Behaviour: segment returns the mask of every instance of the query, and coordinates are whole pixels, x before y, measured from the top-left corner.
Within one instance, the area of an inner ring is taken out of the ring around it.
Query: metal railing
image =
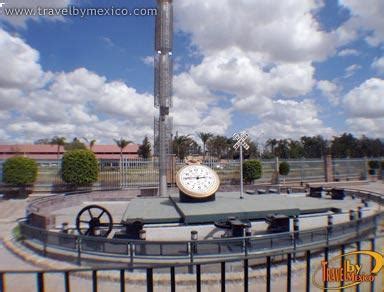
[[[120,164],[120,160],[99,160],[99,177],[97,182],[93,185],[93,189],[102,189],[106,190],[120,188],[157,187],[159,182],[158,175],[158,161],[156,158],[148,159],[129,159],[125,157]],[[286,160],[290,165],[290,172],[284,180],[287,182],[323,181],[325,176],[324,169],[324,161],[321,159],[297,159],[295,160]],[[50,191],[55,192],[66,191],[66,185],[62,180],[60,176],[60,166],[56,160],[38,160],[39,169],[37,181],[34,186],[35,190],[40,191]],[[366,159],[336,159],[332,161],[334,177],[337,180],[359,179],[366,178],[367,172]],[[207,159],[204,163],[216,170],[221,180],[222,184],[235,184],[239,183],[239,161],[233,160],[221,160]],[[275,168],[275,160],[262,160],[263,173],[261,178],[257,182],[261,183],[270,182]],[[174,168],[173,174],[185,164],[181,161],[175,161],[174,165],[169,166]],[[0,160],[0,179],[1,177],[1,170],[3,161]]]
[[[292,284],[293,268],[296,262],[296,254],[289,251],[281,250],[270,254],[242,257],[235,259],[216,260],[205,263],[199,263],[164,265],[138,266],[134,268],[120,265],[112,267],[79,268],[71,269],[31,270],[20,271],[0,270],[0,292],[13,291],[7,289],[8,285],[12,288],[18,285],[13,281],[15,276],[25,282],[25,275],[31,275],[36,279],[28,286],[28,290],[35,286],[35,291],[44,292],[53,280],[56,288],[62,286],[66,292],[75,291],[80,291],[78,280],[80,277],[89,279],[92,291],[106,291],[101,288],[102,280],[106,279],[105,274],[108,274],[108,290],[115,288],[118,292],[133,291],[130,286],[136,283],[129,277],[130,273],[135,272],[137,282],[137,273],[141,272],[143,283],[142,288],[148,292],[153,292],[158,284],[155,281],[155,276],[160,273],[168,276],[162,287],[169,287],[169,291],[176,291],[176,288],[188,284],[178,282],[176,277],[187,272],[191,283],[188,287],[193,291],[201,292],[203,288],[223,292],[228,291],[234,284],[233,274],[228,268],[236,264],[239,268],[236,273],[237,290],[248,291],[257,285],[257,291],[272,291],[273,286],[272,275],[275,268],[274,263],[278,262],[281,265],[285,266],[285,273],[280,273],[279,282],[285,282],[279,290],[285,289],[286,292],[295,291]],[[311,291],[314,287],[311,280],[314,272],[312,265],[314,258],[320,267],[320,260],[328,260],[332,254],[344,254],[347,249],[360,250],[364,243],[370,244],[370,250],[375,250],[376,246],[374,238],[358,240],[316,250],[309,248],[300,249],[303,265],[302,284],[302,291]],[[264,271],[265,279],[262,283],[255,283],[253,273],[255,268],[260,271]],[[364,283],[364,291],[375,291],[376,287],[380,288],[378,281]],[[214,285],[211,281],[207,281],[204,277],[208,273],[212,273],[212,269],[217,276],[218,285]],[[257,259],[262,259],[263,267],[254,263]],[[51,275],[61,275],[60,279],[54,279]],[[115,277],[111,277],[111,272],[115,272]],[[329,284],[325,282],[325,287]]]
[[[91,237],[50,231],[32,226],[25,222],[20,222],[21,234],[27,238],[37,241],[43,246],[44,252],[48,246],[76,252],[79,263],[83,254],[116,255],[127,257],[132,264],[135,258],[150,258],[159,257],[164,259],[164,257],[185,259],[204,258],[209,256],[222,257],[245,255],[278,248],[286,248],[295,250],[298,246],[309,245],[327,245],[332,241],[354,238],[358,239],[361,235],[373,234],[377,227],[378,222],[383,215],[383,211],[373,215],[351,221],[330,226],[294,232],[260,235],[237,238],[225,238],[191,241],[174,241],[170,242],[117,239],[110,239],[99,237]],[[379,194],[353,190],[344,190],[347,195],[372,201],[384,206],[384,198]],[[33,212],[33,208],[28,207],[29,213]],[[51,200],[46,198],[41,200]]]
[[[377,214],[368,217],[323,228],[323,227],[308,230],[234,238],[223,238],[202,240],[174,241],[154,241],[119,239],[112,239],[97,237],[82,236],[50,231],[32,226],[24,222],[19,222],[21,234],[27,239],[37,241],[43,248],[44,255],[49,247],[71,251],[75,254],[79,263],[83,260],[85,255],[111,256],[118,255],[125,258],[132,264],[139,259],[158,259],[162,260],[169,259],[182,259],[191,261],[212,258],[245,256],[283,249],[294,252],[299,248],[305,246],[327,246],[333,243],[348,240],[358,240],[362,237],[374,235],[378,222],[383,214]]]

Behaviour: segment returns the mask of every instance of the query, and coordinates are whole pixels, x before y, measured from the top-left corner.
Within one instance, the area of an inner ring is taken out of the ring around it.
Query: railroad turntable
[[[249,194],[244,194],[239,198],[238,192],[226,192],[218,191],[221,182],[215,171],[208,167],[195,162],[187,165],[178,171],[176,178],[178,191],[167,197],[137,197],[126,203],[127,207],[120,218],[110,214],[108,207],[92,204],[81,209],[76,218],[76,227],[78,234],[86,236],[95,236],[131,240],[142,239],[159,241],[188,240],[192,237],[190,232],[195,231],[200,239],[214,239],[228,237],[251,236],[256,235],[303,230],[315,227],[323,227],[329,224],[329,216],[333,216],[337,222],[349,221],[351,216],[362,217],[364,212],[367,216],[372,210],[364,201],[347,197],[342,189],[331,189],[325,190],[313,188],[307,192],[287,193],[277,193],[272,187],[269,194],[260,189]]]

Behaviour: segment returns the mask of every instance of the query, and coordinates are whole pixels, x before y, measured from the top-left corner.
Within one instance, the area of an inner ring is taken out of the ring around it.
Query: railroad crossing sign
[[[240,199],[243,199],[243,155],[242,150],[243,148],[247,150],[249,149],[249,146],[246,141],[248,137],[248,134],[244,131],[240,132],[233,135],[233,138],[237,141],[234,145],[233,147],[236,151],[239,147],[240,153]]]
[[[239,133],[235,133],[233,136],[233,138],[237,141],[234,145],[233,147],[236,151],[239,147],[242,147],[247,150],[249,149],[249,146],[246,141],[248,137],[248,134],[245,132],[241,132]]]

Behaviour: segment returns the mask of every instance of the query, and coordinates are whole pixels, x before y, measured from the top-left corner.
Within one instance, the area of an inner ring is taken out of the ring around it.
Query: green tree
[[[86,150],[87,148],[84,143],[82,143],[76,136],[70,143],[66,143],[64,147],[66,151],[79,150]]]
[[[290,170],[290,166],[288,162],[284,161],[279,164],[279,174],[283,176],[284,178],[283,177],[284,181],[284,185],[285,183],[285,177],[289,174]]]
[[[65,142],[66,138],[65,137],[61,137],[55,136],[51,139],[50,144],[53,145],[57,145],[57,158],[58,162],[60,158],[60,148],[61,146],[65,146]],[[59,166],[59,163],[58,164]]]
[[[75,187],[82,186],[89,186],[93,183],[97,181],[99,168],[97,160],[95,155],[92,151],[83,149],[77,149],[66,152],[63,157],[62,166],[62,179],[67,183],[74,185]]]
[[[273,156],[276,156],[275,148],[278,143],[278,140],[270,138],[266,141],[266,147],[270,147],[270,151]]]
[[[133,142],[129,140],[126,140],[121,137],[119,140],[115,139],[114,140],[116,144],[120,149],[120,161],[122,161],[123,157],[123,149],[127,146]]]
[[[303,146],[303,153],[305,158],[319,158],[323,156],[327,153],[327,142],[322,136],[318,135],[318,136],[309,137],[305,136],[301,137],[300,141]]]
[[[173,140],[172,143],[173,153],[175,153],[178,158],[182,160],[187,156],[191,154],[196,154],[199,152],[199,148],[197,142],[188,135],[182,135],[180,136],[176,135]]]
[[[208,141],[206,146],[210,154],[218,158],[218,159],[223,158],[228,158],[228,155],[231,151],[231,140],[224,136],[218,135],[211,137]]]
[[[47,138],[43,138],[39,139],[35,141],[34,140],[34,144],[51,144],[51,139]]]
[[[146,136],[143,141],[141,145],[139,146],[138,151],[138,155],[143,158],[146,159],[150,158],[151,156],[151,145],[147,136]]]
[[[344,133],[344,134],[338,137],[334,137],[332,141],[331,150],[332,156],[338,158],[357,157],[358,141],[352,134],[348,133]]]
[[[294,140],[290,140],[289,145],[289,157],[295,159],[302,158],[304,155],[304,151],[303,146],[300,141]]]
[[[205,160],[206,148],[206,143],[207,143],[209,139],[213,137],[213,134],[212,133],[204,132],[200,132],[199,131],[198,136],[201,140],[203,143],[203,160]]]
[[[16,156],[8,159],[4,162],[3,167],[3,180],[4,182],[13,186],[23,186],[35,183],[37,177],[38,169],[36,162],[32,159],[26,157]]]
[[[243,177],[244,181],[248,183],[251,183],[255,180],[261,178],[262,172],[262,166],[259,160],[248,160],[243,163]]]
[[[82,138],[88,143],[88,145],[90,150],[93,151],[93,148],[96,142],[96,139],[94,139],[90,140],[85,137]]]
[[[289,149],[290,151],[289,144],[289,140],[287,139],[279,139],[281,140],[277,140],[277,144],[275,148],[275,155],[280,158],[287,159],[289,158]]]
[[[122,186],[123,178],[123,149],[128,146],[128,145],[132,143],[130,140],[126,140],[121,137],[119,140],[115,139],[114,140],[116,144],[120,149],[120,161],[119,165],[120,177],[120,186]]]

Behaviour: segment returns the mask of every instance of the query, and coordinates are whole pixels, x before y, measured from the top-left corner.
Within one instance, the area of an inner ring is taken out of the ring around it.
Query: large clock
[[[214,200],[216,191],[218,190],[220,183],[219,178],[215,171],[208,167],[203,165],[197,164],[193,164],[185,166],[177,172],[176,177],[176,184],[179,189],[180,193],[180,200],[185,202],[186,201],[190,202],[197,201],[205,201]]]

